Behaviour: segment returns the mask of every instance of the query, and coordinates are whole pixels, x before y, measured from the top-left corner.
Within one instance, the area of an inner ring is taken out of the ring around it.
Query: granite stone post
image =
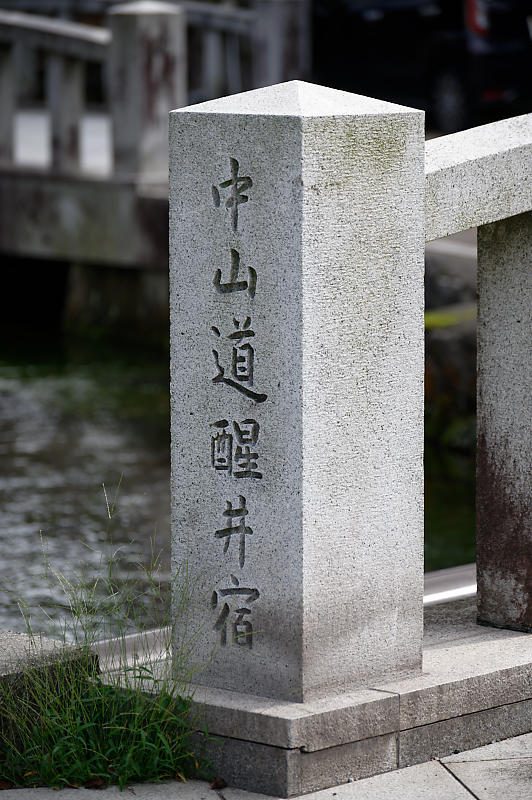
[[[191,591],[189,617],[176,620],[176,644],[191,636],[203,667],[198,681],[216,688],[301,702],[421,669],[423,570],[423,377],[424,135],[423,112],[301,82],[291,82],[185,108],[170,115],[170,232],[173,554],[175,569],[186,569]]]
[[[185,11],[177,5],[153,0],[140,0],[113,6],[109,16],[112,35],[109,70],[115,172],[119,174],[136,175],[139,182],[155,182],[166,179],[168,164],[168,111],[186,104],[187,91],[186,74],[186,44]]]
[[[532,211],[478,228],[478,285],[479,307],[478,317],[477,450],[477,572],[479,621],[496,626],[532,632],[532,513],[530,497],[532,438],[532,373],[530,367],[530,350],[531,332],[530,265],[532,257]]]

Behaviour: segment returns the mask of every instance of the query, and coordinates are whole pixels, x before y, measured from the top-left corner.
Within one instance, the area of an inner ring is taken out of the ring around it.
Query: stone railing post
[[[186,104],[186,44],[185,11],[177,5],[153,0],[141,0],[114,6],[110,12],[110,25],[112,33],[109,73],[115,173],[137,176],[138,181],[155,181],[166,180],[168,165],[168,111]]]
[[[80,124],[84,101],[84,66],[81,60],[68,57],[51,52],[47,55],[46,66],[46,87],[47,101],[50,113],[51,141],[51,155],[52,169],[64,172],[76,172],[80,165]]]
[[[212,98],[220,96],[224,82],[224,49],[223,34],[217,30],[205,30],[202,35],[202,64],[203,78],[202,83],[207,97]]]
[[[423,568],[423,378],[424,133],[422,112],[301,82],[292,82],[190,107],[170,114],[170,261],[171,289],[173,562],[186,565],[191,582],[191,620],[176,622],[177,636],[195,630],[203,684],[244,693],[300,702],[421,669]]]
[[[310,77],[311,67],[311,0],[254,0],[253,5],[257,15],[257,19],[253,41],[253,82],[256,87],[262,87],[293,79],[304,80]]]
[[[14,47],[10,44],[0,44],[0,162],[11,163],[13,159],[14,135],[14,117],[16,101],[15,90]]]
[[[496,626],[532,631],[532,525],[530,501],[530,484],[532,441],[532,386],[530,364],[531,317],[530,308],[530,263],[532,252],[532,211],[478,228],[478,284],[479,306],[478,324],[477,445],[477,572],[479,621]]]

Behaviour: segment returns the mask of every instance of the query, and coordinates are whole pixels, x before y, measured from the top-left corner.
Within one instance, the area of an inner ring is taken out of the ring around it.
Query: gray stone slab
[[[30,660],[34,660],[37,656],[40,661],[44,658],[53,659],[61,644],[50,638],[38,638],[34,641],[26,634],[4,630],[0,630],[0,677],[12,674],[19,671]]]
[[[502,740],[473,750],[451,755],[442,759],[443,763],[450,764],[457,762],[463,762],[502,759],[515,759],[532,758],[532,733],[522,735]]]
[[[285,797],[308,792],[347,781],[352,778],[360,778],[445,756],[457,750],[467,750],[491,741],[498,737],[517,735],[532,728],[532,700],[466,715],[404,731],[311,752],[300,749],[282,749],[224,737],[215,737],[215,743],[207,743],[207,754],[218,772],[233,786]]]
[[[298,702],[367,686],[387,675],[419,671],[421,659],[422,538],[423,272],[423,128],[421,112],[296,81],[190,107],[170,114],[171,289],[173,558],[178,565],[185,562],[192,581],[190,618],[177,627],[177,636],[197,633],[197,660],[206,666],[201,679],[208,686]],[[245,419],[255,467],[230,466],[228,455],[214,462],[211,447],[236,445]]]
[[[397,736],[390,734],[347,744],[310,753],[302,752],[300,756],[301,784],[298,793],[306,793],[328,786],[334,786],[352,780],[357,780],[372,776],[378,773],[388,772],[397,768]]]
[[[528,700],[457,717],[429,725],[401,731],[399,747],[399,768],[437,758],[443,757],[462,750],[470,750],[498,739],[529,733],[532,729],[532,700]]]
[[[470,800],[471,794],[440,764],[436,762],[430,762],[391,772],[364,779],[343,784],[305,795],[306,800]],[[223,792],[224,800],[265,800],[266,796],[249,793],[229,786]]]
[[[396,731],[399,727],[399,701],[396,695],[384,692],[366,691],[347,693],[308,703],[280,703],[256,696],[197,686],[194,693],[194,708],[199,720],[215,735],[230,736],[286,748],[303,748],[308,751],[318,750]]]
[[[507,759],[490,761],[454,763],[449,764],[448,768],[469,790],[473,796],[479,800],[499,800],[503,798],[511,798],[511,800],[530,800],[532,793],[532,757],[523,759]]]
[[[404,730],[502,705],[515,703],[532,697],[532,638],[529,634],[483,627],[476,624],[476,604],[474,600],[462,600],[425,609],[425,630],[423,664],[423,675],[417,678],[388,682],[375,687],[400,695],[400,729]]]
[[[477,644],[483,642],[487,643],[499,641],[495,632],[477,624],[476,617],[476,603],[473,597],[441,603],[435,606],[429,606],[424,609],[424,651],[435,649],[440,649],[462,643]],[[512,638],[514,633],[502,631],[503,635]]]
[[[374,775],[380,772],[392,770],[397,767],[397,749],[396,736],[391,734],[372,738],[314,752],[303,752],[298,749],[285,749],[224,737],[216,737],[207,740],[199,733],[196,740],[203,753],[212,764],[216,773],[220,775],[232,786],[255,792],[261,792],[286,798],[310,792],[316,789]]]
[[[195,734],[196,752],[201,752],[212,765],[216,773],[231,785],[255,792],[261,792],[282,797],[290,797],[301,794],[301,752],[296,749],[289,750],[246,741],[218,736],[206,739],[202,734]]]
[[[168,258],[166,242],[168,205],[164,185],[159,195],[155,192],[146,194],[139,191],[135,182],[124,180],[105,181],[81,177],[46,178],[37,170],[0,169],[0,250],[28,257],[59,259],[86,264],[127,266],[166,271]]]
[[[128,798],[133,797],[143,800],[217,800],[218,796],[206,782],[192,780],[185,783],[173,781],[165,781],[159,784],[147,783],[137,783],[121,792],[118,786],[110,786],[103,790],[98,790],[96,796]],[[26,789],[22,788],[3,791],[2,796],[3,800],[83,800],[94,800],[96,790],[83,788],[77,789],[63,788],[59,794],[56,789],[45,787],[40,787],[33,789]]]
[[[400,686],[400,701],[401,705],[400,722],[401,730],[459,716],[465,713],[476,713],[495,706],[513,703],[529,699],[532,695],[530,684],[532,673],[532,664],[525,665],[491,672],[486,671],[480,675],[454,680],[445,679],[441,673],[432,672],[422,689],[413,687],[409,690]],[[451,655],[451,659],[468,658],[471,664],[471,654],[463,648],[457,648]],[[482,655],[482,651],[477,650],[476,656]]]

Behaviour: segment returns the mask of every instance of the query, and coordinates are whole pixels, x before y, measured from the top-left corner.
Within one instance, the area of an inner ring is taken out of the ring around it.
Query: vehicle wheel
[[[469,116],[467,92],[463,82],[455,72],[442,72],[437,74],[432,84],[431,101],[432,116],[435,127],[445,134],[452,133],[468,127]]]

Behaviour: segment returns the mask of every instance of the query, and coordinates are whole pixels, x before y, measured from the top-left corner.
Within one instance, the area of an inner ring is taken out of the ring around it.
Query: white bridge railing
[[[166,116],[169,109],[305,74],[309,68],[308,4],[306,0],[284,2],[261,0],[246,8],[203,2],[166,3],[149,1],[108,5],[109,29],[17,12],[0,10],[0,163],[9,164],[13,159],[14,117],[17,105],[15,49],[43,51],[45,58],[45,86],[46,104],[50,113],[52,170],[64,173],[78,171],[80,162],[80,121],[84,105],[84,69],[87,61],[103,64],[107,84],[108,110],[113,122],[113,146],[115,171],[123,174],[139,173],[143,177],[166,173],[167,133]]]
[[[0,106],[2,110],[0,117],[0,163],[9,164],[13,162],[15,128],[14,119],[17,108],[17,78],[15,66],[15,47],[22,47],[26,50],[42,50],[45,54],[45,85],[46,103],[50,112],[51,134],[51,161],[53,170],[69,171],[77,168],[79,164],[79,125],[84,103],[84,64],[88,61],[104,62],[107,57],[111,36],[109,31],[79,24],[21,13],[0,11]]]

